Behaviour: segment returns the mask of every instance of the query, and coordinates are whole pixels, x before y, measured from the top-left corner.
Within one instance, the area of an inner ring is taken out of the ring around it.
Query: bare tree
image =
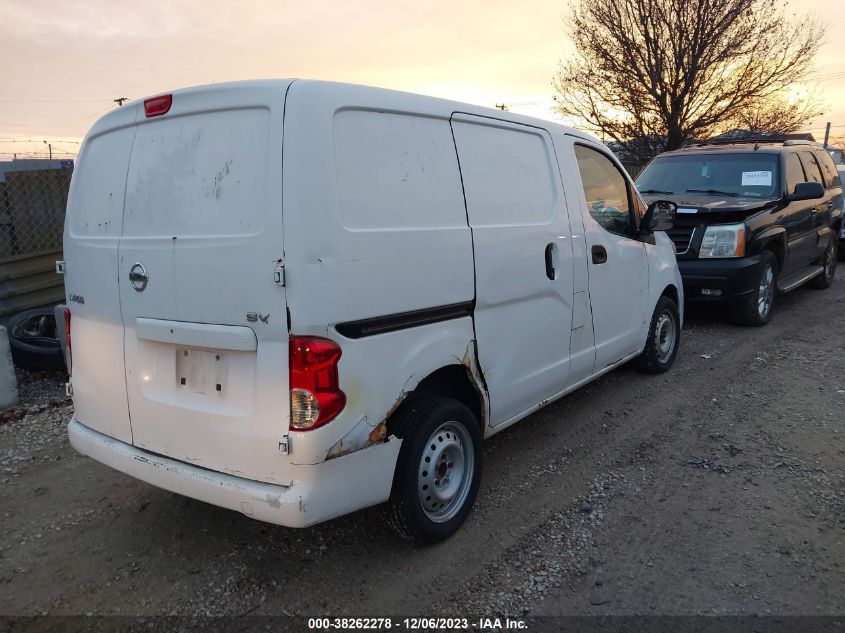
[[[686,140],[706,138],[741,125],[747,119],[779,129],[784,127],[778,115],[786,114],[788,127],[797,127],[816,110],[796,108],[783,101],[784,89],[804,78],[812,67],[813,53],[825,30],[812,15],[789,20],[784,3],[773,0],[573,0],[568,24],[576,52],[560,64],[555,80],[557,111],[605,138],[622,144],[629,151],[646,160],[661,150],[679,148]]]
[[[822,108],[818,99],[812,96],[790,101],[775,98],[763,99],[739,109],[729,122],[750,135],[755,136],[768,134],[779,135],[795,132],[806,122],[823,114]]]

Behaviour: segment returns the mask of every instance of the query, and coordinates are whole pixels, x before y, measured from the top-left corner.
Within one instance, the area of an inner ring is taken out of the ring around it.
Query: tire
[[[476,498],[482,471],[482,434],[477,420],[467,406],[450,398],[435,396],[411,398],[402,405],[389,424],[390,432],[403,439],[394,476],[391,495],[383,510],[387,521],[402,537],[417,544],[433,544],[446,539],[458,530],[469,514]],[[440,498],[427,492],[443,494]],[[457,474],[461,479],[450,481]]]
[[[734,302],[730,308],[731,318],[736,324],[753,327],[759,327],[768,324],[771,320],[777,295],[778,264],[774,256],[770,251],[762,251],[762,259],[754,291],[748,295]]]
[[[11,317],[6,324],[12,356],[15,366],[32,371],[52,371],[62,369],[64,365],[64,359],[60,341],[56,336],[56,327],[55,316],[53,307],[32,309],[17,314]]]
[[[821,258],[820,264],[824,269],[823,273],[815,277],[808,283],[809,287],[817,289],[827,289],[832,285],[836,270],[839,255],[838,251],[839,243],[838,235],[832,232],[828,246]]]
[[[678,352],[680,340],[680,320],[678,307],[674,300],[666,296],[662,296],[657,303],[651,319],[645,347],[638,359],[639,366],[643,371],[654,374],[664,373],[670,369],[674,362]]]

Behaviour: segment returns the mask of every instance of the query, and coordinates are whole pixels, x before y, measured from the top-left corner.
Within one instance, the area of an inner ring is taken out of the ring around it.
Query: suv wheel
[[[762,260],[756,285],[753,292],[734,303],[731,307],[731,317],[737,324],[755,327],[763,326],[769,323],[771,319],[777,292],[777,262],[773,254],[768,251],[762,251]]]
[[[839,241],[836,234],[831,234],[828,246],[820,262],[823,267],[823,272],[812,279],[809,283],[810,287],[818,289],[825,289],[830,287],[834,278],[838,260],[838,245]]]
[[[637,360],[641,369],[650,373],[658,374],[667,371],[673,364],[678,352],[680,336],[680,321],[678,308],[675,301],[663,295],[657,303],[651,320],[645,348]]]
[[[468,516],[477,495],[482,469],[482,435],[475,415],[463,404],[450,398],[433,396],[414,398],[404,403],[390,423],[391,433],[403,439],[395,472],[391,496],[385,507],[385,514],[389,523],[402,537],[419,544],[430,544],[444,540],[456,532]]]

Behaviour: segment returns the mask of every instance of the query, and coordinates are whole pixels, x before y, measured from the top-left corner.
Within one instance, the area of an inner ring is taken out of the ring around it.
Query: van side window
[[[630,214],[629,193],[626,180],[613,162],[599,151],[580,145],[575,145],[575,152],[588,209],[592,218],[611,233],[622,235],[631,235],[633,227]]]
[[[793,193],[796,186],[800,183],[806,182],[806,178],[799,158],[797,153],[791,152],[785,154],[785,172],[787,189],[787,193]]]
[[[820,165],[826,182],[828,187],[834,187],[841,186],[841,180],[837,169],[830,154],[823,150],[815,150],[816,157]]]
[[[822,177],[820,168],[815,157],[811,152],[807,151],[808,152],[801,152],[801,161],[807,174],[807,182],[817,182],[824,185],[824,181]]]

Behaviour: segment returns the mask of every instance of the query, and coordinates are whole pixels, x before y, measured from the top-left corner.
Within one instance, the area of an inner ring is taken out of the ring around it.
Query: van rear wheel
[[[658,374],[669,370],[677,355],[680,338],[680,324],[679,311],[676,303],[670,297],[662,296],[657,303],[650,324],[645,347],[638,360],[641,369],[649,373]]]
[[[419,544],[430,544],[444,540],[456,532],[467,518],[477,495],[482,469],[482,436],[478,422],[469,408],[454,399],[434,396],[409,399],[401,406],[389,424],[390,432],[403,440],[394,476],[391,496],[385,507],[385,515],[389,523],[402,537]]]

